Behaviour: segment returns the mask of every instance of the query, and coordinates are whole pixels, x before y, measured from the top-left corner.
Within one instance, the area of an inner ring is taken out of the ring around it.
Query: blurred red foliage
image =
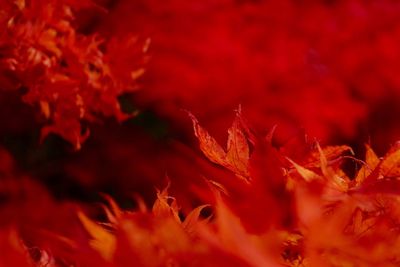
[[[0,0],[0,266],[225,266],[399,266],[398,256],[400,148],[395,141],[400,135],[400,80],[397,74],[399,69],[400,5],[397,1],[332,1],[294,0],[272,1],[242,0],[203,1],[105,0]],[[196,136],[201,148],[195,150]],[[227,138],[226,146],[219,145]]]
[[[135,99],[145,106],[151,105],[161,115],[180,122],[179,109],[184,108],[196,113],[216,134],[217,139],[221,140],[232,110],[240,103],[248,119],[261,130],[276,124],[281,143],[295,134],[300,127],[304,127],[309,134],[330,142],[355,141],[361,138],[366,142],[369,135],[377,136],[372,140],[382,146],[381,153],[387,148],[388,136],[391,143],[397,140],[390,134],[383,138],[375,131],[376,123],[399,134],[399,127],[394,123],[400,110],[384,106],[399,98],[399,50],[397,46],[400,29],[400,7],[396,1],[249,1],[239,1],[235,0],[191,2],[176,0],[165,1],[161,4],[156,1],[119,1],[112,13],[116,18],[105,21],[103,27],[125,31],[132,30],[152,37],[152,57],[145,80],[146,90],[139,92]]]
[[[128,34],[105,37],[87,22],[78,19],[82,13],[90,17],[87,9],[95,13],[104,13],[108,11],[91,1],[43,1],[39,0],[25,1],[14,1],[2,0],[1,4],[0,63],[1,72],[0,81],[2,90],[23,91],[23,102],[37,106],[49,124],[42,129],[42,137],[46,137],[50,133],[57,133],[67,140],[77,149],[81,148],[81,143],[89,136],[89,130],[81,126],[81,120],[93,122],[99,117],[115,116],[119,121],[129,116],[121,111],[118,99],[120,95],[137,90],[136,79],[143,74],[144,54],[147,49],[148,43],[141,44],[137,37]]]
[[[133,210],[124,210],[109,196],[103,194],[103,201],[89,205],[57,202],[41,191],[40,187],[24,179],[11,179],[18,178],[11,159],[6,152],[2,152],[2,175],[1,192],[7,192],[2,198],[2,215],[7,208],[10,212],[2,221],[0,245],[5,255],[0,258],[2,266],[129,266],[133,264],[141,266],[163,266],[167,265],[204,266],[340,266],[348,265],[366,266],[398,266],[397,248],[400,240],[397,234],[399,222],[398,198],[399,190],[398,177],[400,173],[400,150],[397,144],[382,158],[378,158],[370,146],[366,147],[365,163],[351,156],[351,148],[344,146],[332,146],[321,148],[318,143],[303,140],[295,145],[288,143],[285,147],[275,148],[271,143],[271,135],[266,138],[249,129],[238,113],[229,133],[227,149],[223,148],[192,116],[194,128],[201,150],[208,159],[232,175],[205,178],[208,187],[199,191],[211,205],[201,205],[187,212],[181,209],[176,199],[168,194],[170,183],[162,190],[157,190],[156,198],[150,210],[140,197],[136,198],[137,207]],[[340,166],[347,160],[363,163],[354,180],[350,179]]]

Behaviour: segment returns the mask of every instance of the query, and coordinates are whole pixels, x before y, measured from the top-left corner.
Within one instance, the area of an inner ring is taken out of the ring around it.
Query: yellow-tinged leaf
[[[324,152],[321,148],[319,144],[320,143],[317,143],[317,147],[319,152],[320,157],[320,164],[321,170],[323,174],[325,177],[329,177],[332,176],[332,170],[329,168],[328,163],[326,156]]]
[[[170,185],[169,181],[167,185],[162,191],[157,190],[157,198],[153,205],[153,206],[152,210],[154,215],[161,217],[168,217],[172,216],[176,221],[180,223],[181,221],[178,214],[179,209],[177,205],[176,199],[168,195],[168,190]],[[170,201],[171,203],[168,202]]]
[[[381,175],[385,177],[395,177],[400,176],[400,149],[397,148],[393,150],[395,151],[390,151],[384,158],[380,166],[381,170]]]
[[[362,166],[360,170],[359,170],[355,179],[356,183],[357,186],[361,184],[367,176],[369,176],[372,172],[378,165],[380,161],[378,157],[370,146],[371,145],[365,144],[366,149],[366,153],[365,160],[366,166]]]
[[[86,230],[92,238],[90,242],[91,247],[95,250],[106,260],[111,261],[113,257],[116,247],[116,239],[114,235],[110,233],[105,229],[87,217],[84,213],[79,211],[78,213],[78,217]]]
[[[369,145],[366,145],[366,162],[370,167],[371,169],[375,168],[378,164],[379,163],[379,159],[378,157],[373,150]]]
[[[192,210],[187,216],[182,224],[183,229],[189,234],[190,234],[194,232],[196,227],[199,223],[200,222],[199,218],[201,211],[205,208],[211,206],[209,205],[202,205]]]
[[[290,159],[288,158],[286,159],[293,165],[296,170],[305,181],[309,182],[314,180],[318,180],[322,178],[317,174],[314,172],[299,165]]]
[[[343,192],[348,190],[348,181],[341,177],[336,173],[335,172],[332,167],[328,165],[328,161],[326,156],[324,152],[321,148],[319,144],[320,143],[317,143],[317,147],[320,154],[320,161],[322,174],[330,181],[332,185],[334,185],[337,190],[343,191]]]

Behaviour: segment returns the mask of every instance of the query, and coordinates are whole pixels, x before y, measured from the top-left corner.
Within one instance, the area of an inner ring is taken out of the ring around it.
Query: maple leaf
[[[372,171],[376,168],[379,163],[379,159],[375,153],[369,145],[366,145],[365,165],[361,167],[355,179],[356,183],[356,185],[359,185],[363,183],[364,179],[370,175]]]
[[[189,234],[193,234],[198,229],[196,229],[198,226],[200,222],[208,221],[208,219],[207,219],[200,221],[200,214],[202,210],[210,206],[211,205],[201,205],[192,210],[185,218],[182,224],[183,229]]]
[[[390,177],[396,178],[400,176],[400,144],[396,144],[398,145],[393,146],[390,150],[384,157],[381,162],[380,167],[381,171],[381,175],[386,178],[392,178]]]
[[[217,164],[224,166],[226,163],[226,153],[224,150],[217,142],[214,138],[210,136],[208,132],[200,126],[198,121],[190,112],[189,115],[191,119],[193,124],[194,132],[199,141],[200,149],[209,160]]]
[[[400,163],[400,151],[399,147],[395,144],[386,154],[382,159],[378,159],[374,152],[369,148],[367,146],[366,159],[366,165],[361,168],[356,178],[356,185],[353,190],[354,192],[369,193],[379,193],[400,194],[400,184],[398,180],[400,173],[399,169]]]
[[[240,108],[236,113],[236,117],[232,125],[228,131],[228,138],[226,151],[220,146],[214,138],[210,136],[206,130],[202,128],[196,118],[190,113],[188,113],[192,121],[195,134],[199,141],[201,152],[211,161],[228,169],[237,175],[236,176],[246,181],[249,179],[249,173],[248,168],[250,153],[248,139],[243,131],[243,129]]]
[[[178,208],[176,200],[172,197],[168,195],[168,190],[170,186],[170,185],[169,181],[167,185],[162,191],[157,190],[157,198],[153,205],[152,212],[156,215],[154,216],[164,217],[168,218],[168,217],[172,216],[173,219],[180,223],[180,219],[178,213]]]
[[[308,169],[298,164],[291,160],[292,159],[287,158],[289,162],[293,165],[296,170],[301,176],[305,181],[310,182],[310,181],[322,179],[320,176],[311,170]]]

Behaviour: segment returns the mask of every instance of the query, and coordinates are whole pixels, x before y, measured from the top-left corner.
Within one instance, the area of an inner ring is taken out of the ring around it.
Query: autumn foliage
[[[148,43],[141,43],[133,36],[128,35],[106,37],[82,22],[77,21],[76,17],[88,7],[98,12],[106,12],[102,7],[89,1],[2,1],[1,34],[1,57],[2,85],[4,90],[20,90],[25,91],[22,98],[24,102],[37,106],[41,111],[48,124],[42,128],[42,138],[46,137],[50,133],[57,133],[70,142],[79,149],[82,143],[88,136],[89,130],[82,127],[81,120],[94,121],[100,116],[114,116],[121,120],[129,115],[122,113],[117,97],[137,89],[135,81],[143,72],[144,53],[147,49]]]
[[[307,266],[400,266],[400,227],[400,151],[399,100],[400,95],[399,64],[400,5],[395,1],[264,1],[100,0],[0,0],[0,266],[52,267],[183,266]]]

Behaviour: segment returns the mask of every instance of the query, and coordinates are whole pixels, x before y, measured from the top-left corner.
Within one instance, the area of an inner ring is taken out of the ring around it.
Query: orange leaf
[[[193,233],[196,227],[200,221],[199,218],[201,211],[205,208],[211,206],[209,205],[202,205],[192,210],[187,216],[182,224],[183,229],[188,233],[190,234]]]
[[[322,178],[319,175],[312,171],[299,165],[290,159],[288,158],[286,159],[293,165],[296,170],[305,181],[309,182],[314,180],[318,180]]]
[[[113,257],[116,247],[116,239],[114,235],[110,233],[102,227],[87,217],[84,213],[79,211],[78,216],[83,226],[93,239],[90,242],[91,247],[95,250],[106,260],[111,261]]]
[[[319,144],[317,142],[317,147],[319,151],[320,155],[320,158],[321,170],[323,174],[331,183],[335,188],[336,189],[344,192],[348,190],[348,181],[341,177],[328,165],[328,161],[326,156],[324,152],[321,148]]]
[[[356,183],[356,185],[360,185],[364,180],[367,176],[369,176],[374,169],[378,166],[379,162],[380,161],[378,157],[370,146],[371,145],[366,144],[366,154],[365,158],[366,166],[361,166],[363,167],[359,170],[357,175],[355,179]]]
[[[208,159],[213,162],[217,164],[225,166],[226,164],[226,153],[224,150],[217,142],[214,138],[210,136],[208,132],[200,126],[198,121],[195,117],[194,115],[189,112],[188,113],[192,121],[195,135],[198,138],[200,147],[201,150]]]
[[[399,176],[400,174],[400,149],[396,148],[394,148],[386,155],[382,161],[381,166],[381,174],[385,177],[390,177]]]
[[[249,159],[249,146],[246,137],[243,132],[240,128],[240,113],[238,113],[234,122],[230,129],[228,130],[228,134],[227,151],[226,160],[229,165],[229,168],[236,173],[236,174],[248,179],[249,177],[248,165]]]
[[[197,120],[190,112],[188,113],[192,121],[195,134],[199,141],[200,148],[205,156],[211,161],[226,168],[236,174],[237,177],[242,179],[248,182],[249,176],[248,165],[249,163],[250,151],[247,138],[241,128],[241,120],[240,113],[238,110],[236,118],[231,127],[228,131],[227,152],[220,146],[214,138],[209,135],[209,133],[200,126]]]
[[[157,190],[157,198],[153,205],[152,212],[153,210],[154,215],[162,217],[168,217],[172,216],[179,224],[181,221],[178,214],[178,207],[175,198],[172,197],[168,195],[168,190],[170,186],[170,185],[169,181],[167,185],[162,191]],[[168,202],[172,200],[171,204]]]

